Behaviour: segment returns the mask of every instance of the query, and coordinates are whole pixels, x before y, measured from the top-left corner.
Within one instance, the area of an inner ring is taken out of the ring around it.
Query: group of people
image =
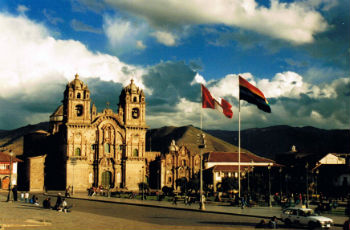
[[[51,206],[51,199],[50,197],[46,197],[43,201],[43,208],[47,209],[51,209],[56,210],[60,212],[69,212],[71,207],[72,206],[68,206],[68,204],[65,198],[63,198],[61,193],[58,193],[57,198],[57,200],[54,206]],[[20,196],[20,200],[23,202],[32,204],[40,206],[39,205],[39,199],[34,193],[30,199],[29,200],[30,195],[29,192],[21,192]],[[13,194],[14,200],[15,201],[17,201],[17,190],[16,193]]]
[[[47,209],[51,209],[56,210],[60,212],[69,212],[71,207],[72,206],[68,206],[68,204],[66,200],[66,198],[63,198],[61,193],[58,193],[56,202],[54,206],[51,206],[51,197],[46,197],[43,202],[43,208]]]

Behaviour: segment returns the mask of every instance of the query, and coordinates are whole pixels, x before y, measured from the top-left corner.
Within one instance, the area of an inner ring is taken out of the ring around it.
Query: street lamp
[[[317,169],[316,172],[316,187],[315,185],[316,189],[315,187],[316,191],[316,200],[318,200],[318,179],[319,169]]]
[[[271,185],[270,176],[271,164],[269,164],[268,167],[268,176],[269,182],[268,186],[269,194],[268,201],[269,199],[269,207],[272,207],[271,198]]]
[[[12,179],[12,170],[13,158],[14,154],[11,149],[9,153],[10,155],[10,165],[9,167],[10,171],[9,178],[9,182],[8,193],[7,202],[12,201],[13,201],[11,195]]]
[[[306,207],[308,208],[309,195],[308,188],[308,169],[309,165],[307,162],[305,166],[306,172]]]
[[[142,183],[141,181],[142,185],[142,200],[144,200],[144,166],[142,166]]]
[[[282,181],[281,176],[282,172],[282,168],[280,167],[279,171],[280,181],[280,201],[282,201]]]

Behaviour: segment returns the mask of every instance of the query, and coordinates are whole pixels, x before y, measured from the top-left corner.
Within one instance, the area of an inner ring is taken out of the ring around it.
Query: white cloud
[[[218,0],[214,1],[210,0],[201,1],[197,0],[180,1],[172,0],[165,1],[161,0],[150,0],[146,1],[140,0],[106,0],[106,3],[114,7],[119,10],[125,10],[140,17],[147,19],[153,25],[160,28],[167,28],[170,26],[176,26],[209,24],[223,24],[228,26],[237,27],[257,32],[270,37],[285,40],[297,44],[308,43],[313,41],[313,35],[326,30],[328,26],[321,14],[314,9],[311,5],[307,5],[302,2],[282,3],[277,0],[271,0],[269,8],[258,4],[255,0],[239,0],[235,1],[229,0]]]
[[[157,31],[151,34],[157,39],[157,41],[160,43],[167,46],[175,46],[176,44],[177,37],[175,36],[171,33],[163,31]]]
[[[137,42],[136,40],[136,45],[139,49],[143,50],[147,48],[147,46],[142,42],[144,41],[139,40]]]
[[[304,81],[302,76],[294,72],[288,71],[286,72],[278,73],[271,79],[255,79],[253,75],[249,73],[245,73],[239,74],[240,75],[262,91],[266,98],[278,98],[282,97],[293,98],[300,98],[302,94],[306,94],[312,98],[335,98],[337,95],[332,84],[320,85],[313,85]],[[215,83],[214,85],[211,85],[210,90],[212,92],[216,95],[221,97],[230,96],[238,99],[238,75],[235,74],[229,74]]]
[[[0,50],[2,50],[0,57],[0,79],[2,83],[0,86],[0,97],[9,97],[18,93],[23,94],[37,94],[43,87],[47,87],[52,82],[62,81],[71,81],[75,73],[79,73],[81,77],[88,78],[93,77],[98,78],[104,81],[111,81],[125,84],[129,82],[130,78],[130,70],[133,70],[135,76],[133,76],[136,82],[143,87],[141,77],[144,72],[143,69],[123,63],[116,57],[100,53],[94,53],[88,50],[85,45],[77,41],[71,40],[57,40],[50,36],[50,32],[42,25],[33,22],[25,17],[0,14],[0,28],[2,28],[2,34],[0,37]]]
[[[21,14],[25,14],[28,10],[29,12],[29,8],[24,5],[18,5],[16,11],[17,9],[17,12]]]
[[[109,43],[114,49],[117,53],[121,53],[128,52],[133,50],[142,48],[144,46],[139,46],[142,44],[144,45],[142,41],[147,36],[149,28],[146,24],[137,24],[127,20],[116,17],[112,17],[108,15],[104,15],[104,21],[103,28],[106,35],[109,41]]]

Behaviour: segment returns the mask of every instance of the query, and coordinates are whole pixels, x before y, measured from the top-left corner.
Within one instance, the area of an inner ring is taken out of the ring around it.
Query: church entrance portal
[[[109,171],[105,171],[107,172],[103,172],[102,175],[102,181],[101,185],[105,188],[107,188],[111,186],[112,173]]]

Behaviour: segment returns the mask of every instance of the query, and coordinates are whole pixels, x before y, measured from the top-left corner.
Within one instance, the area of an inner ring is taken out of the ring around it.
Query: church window
[[[133,102],[137,102],[137,97],[134,97],[133,100]]]
[[[110,144],[106,143],[105,146],[105,153],[110,153]]]
[[[82,116],[83,112],[83,106],[82,105],[78,105],[75,107],[76,113],[77,116]]]
[[[171,183],[172,182],[172,178],[170,177],[168,177],[168,183]]]
[[[75,154],[73,155],[77,156],[81,156],[81,149],[80,148],[76,148],[75,150]]]
[[[187,164],[186,160],[182,160],[182,166],[186,166]]]
[[[77,93],[77,98],[80,99],[81,98],[81,94],[79,93]]]
[[[133,155],[134,157],[138,157],[139,155],[138,149],[134,149],[133,151]]]

